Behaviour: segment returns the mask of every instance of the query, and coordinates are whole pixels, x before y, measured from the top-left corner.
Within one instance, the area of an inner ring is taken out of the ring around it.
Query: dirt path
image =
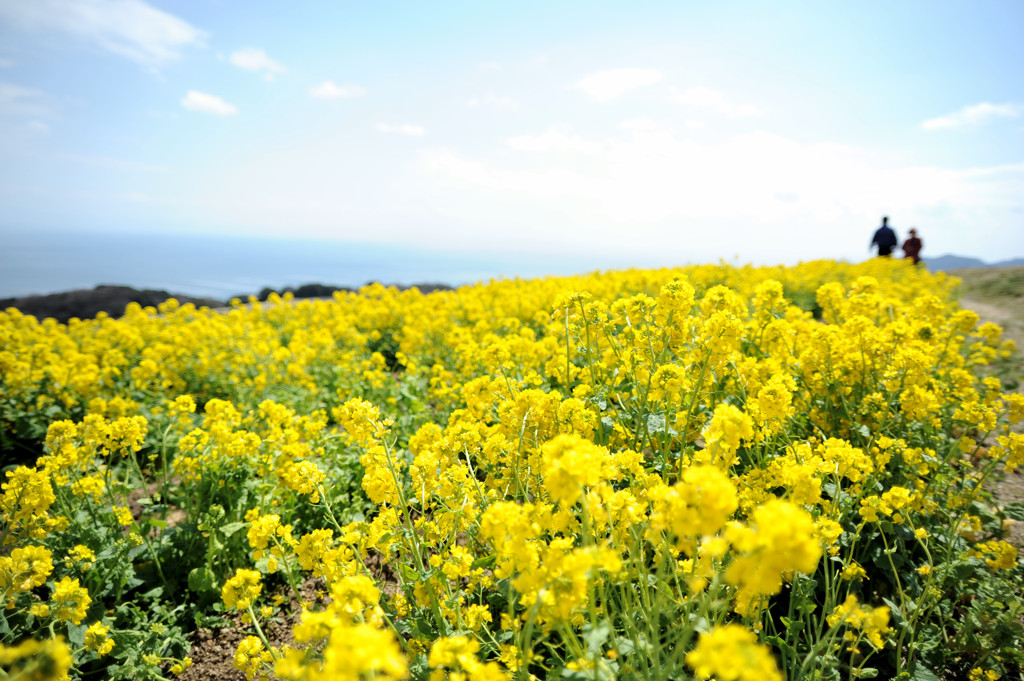
[[[1024,351],[1024,322],[1019,311],[1008,306],[990,302],[986,302],[973,297],[965,296],[960,299],[961,307],[975,311],[979,316],[981,323],[992,322],[1002,327],[1004,338],[1012,340],[1016,343],[1018,352]]]
[[[1000,372],[1012,375],[1000,377],[1004,379],[1009,378],[1018,381],[1014,389],[1019,392],[1024,391],[1024,359],[1021,355],[1024,351],[1024,316],[1021,312],[1021,304],[1019,299],[1010,299],[992,298],[983,301],[973,295],[961,296],[960,303],[963,308],[970,309],[978,314],[981,323],[990,322],[997,324],[1003,328],[1003,337],[1014,341],[1017,346],[1016,356],[1007,362]],[[1019,469],[1012,473],[1006,473],[991,486],[998,505],[1004,505],[1010,503],[1024,503],[1024,471]],[[1009,527],[1005,539],[1024,552],[1024,523],[1017,522]]]

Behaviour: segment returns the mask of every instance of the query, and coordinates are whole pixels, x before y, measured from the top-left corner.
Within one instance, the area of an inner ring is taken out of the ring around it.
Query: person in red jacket
[[[909,231],[910,236],[903,242],[902,248],[905,259],[912,259],[915,265],[919,264],[921,259],[919,254],[923,246],[922,240],[917,235],[916,228],[911,228]]]

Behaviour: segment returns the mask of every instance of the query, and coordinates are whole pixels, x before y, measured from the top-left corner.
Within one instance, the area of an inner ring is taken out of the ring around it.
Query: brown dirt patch
[[[239,643],[250,635],[256,635],[252,625],[244,624],[239,614],[230,617],[230,624],[219,628],[204,628],[194,631],[189,637],[191,648],[190,655],[193,665],[177,678],[183,681],[245,681],[245,674],[233,666],[235,652]],[[301,612],[301,605],[292,597],[271,620],[261,623],[268,640],[272,646],[279,647],[293,642],[292,627],[298,623]],[[323,604],[324,579],[309,578],[298,587],[304,602]],[[286,587],[279,593],[284,596],[292,595]]]

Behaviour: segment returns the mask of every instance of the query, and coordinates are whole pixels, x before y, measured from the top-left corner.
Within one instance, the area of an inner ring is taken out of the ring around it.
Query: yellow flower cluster
[[[877,649],[884,646],[884,636],[890,631],[888,626],[890,614],[888,606],[871,607],[862,606],[855,595],[850,594],[842,604],[838,605],[828,617],[828,623],[832,626],[843,624],[848,626],[857,632],[846,631],[845,638],[849,641],[857,641],[861,636]]]
[[[98,657],[102,657],[111,652],[115,645],[113,640],[109,638],[109,627],[100,622],[96,622],[88,627],[85,633],[85,637],[84,644],[86,649],[96,652]]]
[[[71,652],[63,638],[60,636],[42,641],[27,639],[17,645],[9,646],[0,643],[0,673],[3,673],[5,678],[47,681],[53,680],[66,679],[73,662]]]
[[[9,556],[0,556],[0,592],[6,597],[9,607],[13,607],[14,598],[20,593],[27,592],[35,587],[42,586],[53,570],[52,555],[48,549],[40,546],[30,545],[13,549]]]
[[[69,621],[75,624],[79,624],[85,616],[91,603],[91,599],[87,590],[79,584],[79,580],[65,577],[54,585],[53,592],[51,599],[53,615],[58,621]]]
[[[49,410],[67,416],[49,423],[43,458],[8,473],[0,500],[5,544],[17,547],[0,560],[0,587],[8,602],[45,583],[54,569],[45,541],[61,532],[60,504],[88,504],[111,523],[135,524],[111,472],[124,465],[190,500],[199,489],[245,500],[235,516],[255,564],[232,565],[220,594],[227,608],[251,612],[256,633],[240,643],[234,663],[251,679],[405,678],[413,666],[433,679],[502,679],[527,668],[609,676],[639,668],[635,657],[649,654],[673,676],[728,679],[782,679],[765,628],[772,600],[803,593],[809,632],[844,632],[881,650],[888,631],[888,608],[861,605],[855,594],[879,583],[859,548],[870,542],[928,546],[931,523],[972,530],[983,475],[961,472],[962,456],[1010,469],[1024,461],[1024,438],[1009,428],[1024,421],[1024,402],[974,372],[1012,350],[995,329],[951,301],[954,281],[895,261],[855,265],[818,262],[787,268],[709,266],[503,281],[426,295],[374,285],[314,302],[277,298],[217,312],[169,302],[154,310],[131,306],[123,318],[58,324],[0,311],[0,390],[10,413]],[[258,626],[265,573],[293,585],[308,577],[323,580],[322,603],[303,603],[292,646],[270,647]],[[53,618],[79,623],[90,598],[77,581],[65,576],[53,589]],[[965,539],[963,554],[1004,570],[1017,559],[1001,542]],[[369,512],[349,515],[336,501],[353,466]],[[88,646],[99,654],[109,642],[103,624],[91,625]],[[67,557],[81,571],[96,555],[79,545]],[[827,584],[828,596],[815,600],[800,591]]]
[[[226,606],[231,609],[245,610],[249,608],[258,597],[262,590],[261,576],[258,571],[238,568],[235,575],[226,581],[222,588],[222,598]]]
[[[701,635],[696,647],[686,655],[686,661],[694,670],[698,678],[706,679],[712,676],[722,681],[782,681],[783,678],[768,648],[758,643],[756,635],[750,630],[736,624],[728,624]]]

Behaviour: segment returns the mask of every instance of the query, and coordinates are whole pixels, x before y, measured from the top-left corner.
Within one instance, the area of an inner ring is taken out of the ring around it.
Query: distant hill
[[[979,268],[1024,266],[1024,258],[1018,258],[992,263],[987,263],[977,258],[948,254],[932,258],[923,257],[926,267],[931,271],[943,271],[968,268]]]
[[[208,298],[199,298],[152,289],[139,290],[126,286],[110,285],[101,285],[91,289],[83,289],[44,295],[35,295],[7,298],[0,298],[0,311],[10,308],[16,308],[24,314],[34,316],[39,319],[53,318],[62,323],[67,323],[71,318],[90,319],[103,312],[115,318],[123,315],[128,304],[134,302],[144,306],[156,306],[170,298],[175,298],[181,304],[192,303],[198,307],[217,308],[227,306],[226,302]],[[295,287],[284,287],[277,293],[290,293],[296,298],[330,297],[335,291],[351,291],[351,288],[311,283]],[[411,286],[396,285],[401,291],[415,286],[424,294],[436,291],[453,290],[450,286],[439,283],[418,283]],[[260,301],[264,301],[276,290],[266,287],[257,294]],[[239,295],[244,300],[249,296]]]
[[[101,285],[91,289],[84,289],[45,295],[38,295],[0,299],[0,311],[12,306],[23,313],[41,319],[51,317],[62,323],[67,323],[70,318],[90,319],[102,312],[114,317],[123,315],[128,304],[134,302],[144,306],[155,306],[172,297],[183,304],[192,303],[199,307],[203,306],[216,307],[226,304],[221,301],[212,299],[175,295],[162,290],[138,290],[127,286],[109,285]]]

